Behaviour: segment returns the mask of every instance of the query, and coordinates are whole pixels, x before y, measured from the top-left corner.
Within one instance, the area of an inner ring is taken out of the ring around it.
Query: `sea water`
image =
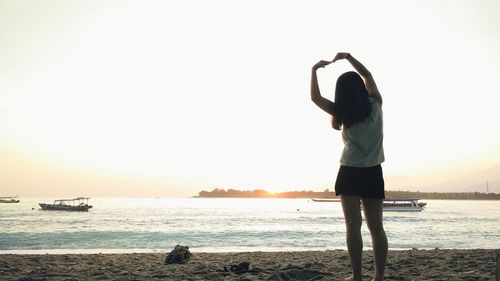
[[[243,251],[291,251],[337,249],[346,249],[345,234],[345,224],[340,203],[321,203],[306,199],[254,199],[232,198],[92,198],[89,203],[94,207],[87,212],[41,211],[37,203],[52,202],[55,198],[22,198],[19,204],[0,204],[0,253],[75,253],[148,252],[168,251],[178,244],[189,246],[192,251],[224,252]],[[500,248],[500,201],[421,200],[428,203],[423,212],[384,212],[384,222],[390,249],[424,249],[445,248],[462,249],[485,248]],[[371,248],[371,239],[365,222],[361,230],[365,249]]]

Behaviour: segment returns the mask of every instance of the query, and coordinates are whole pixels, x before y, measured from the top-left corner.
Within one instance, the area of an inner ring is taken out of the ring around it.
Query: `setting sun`
[[[98,194],[119,194],[121,190],[105,187],[116,179],[137,186],[136,194],[191,195],[204,188],[219,187],[264,188],[275,192],[303,188],[319,190],[332,186],[342,146],[340,135],[329,129],[328,117],[315,108],[308,96],[309,69],[318,59],[331,59],[338,50],[348,50],[362,59],[373,72],[384,98],[386,164],[385,171],[389,189],[425,189],[434,183],[456,177],[457,173],[480,171],[500,164],[498,118],[495,114],[498,97],[494,92],[500,69],[497,32],[498,18],[493,9],[478,3],[466,3],[475,13],[464,13],[461,5],[449,7],[447,15],[442,16],[440,4],[393,4],[399,13],[393,13],[378,4],[369,4],[377,13],[360,13],[371,22],[370,26],[349,24],[348,13],[332,13],[322,5],[274,4],[236,5],[230,2],[201,3],[193,10],[188,3],[146,2],[124,2],[98,1],[77,4],[47,2],[42,9],[25,9],[21,3],[3,4],[1,29],[4,44],[0,47],[5,57],[0,79],[0,151],[10,156],[0,161],[16,163],[15,158],[23,159],[53,172],[35,184],[4,185],[5,192],[29,195],[40,189],[48,191],[58,175],[67,175],[66,184],[81,180],[81,174],[100,179]],[[332,97],[336,76],[352,68],[342,61],[320,72],[320,85],[325,96]],[[141,182],[162,185],[151,193],[141,188]],[[287,6],[288,12],[273,20],[283,5]],[[357,10],[358,4],[347,4],[344,10]],[[27,19],[19,29],[21,21],[16,15],[22,13]],[[232,9],[231,13],[219,12],[218,6]]]

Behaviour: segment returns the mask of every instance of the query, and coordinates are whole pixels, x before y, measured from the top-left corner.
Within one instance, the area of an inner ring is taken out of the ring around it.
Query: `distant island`
[[[229,190],[222,189],[216,188],[211,191],[203,191],[199,192],[198,197],[209,197],[222,198],[226,197],[253,198],[328,198],[335,197],[335,192],[331,191],[327,189],[322,192],[308,191],[291,191],[275,193],[267,191],[262,189],[248,190],[243,191],[235,189],[227,189]]]
[[[331,198],[335,197],[335,192],[327,189],[321,192],[304,190],[302,191],[290,191],[273,193],[263,189],[248,190],[226,189],[215,188],[211,191],[200,191],[196,197],[209,198]],[[392,191],[386,191],[386,198],[410,198],[431,199],[454,200],[500,200],[500,193],[461,192],[457,193],[431,192]]]

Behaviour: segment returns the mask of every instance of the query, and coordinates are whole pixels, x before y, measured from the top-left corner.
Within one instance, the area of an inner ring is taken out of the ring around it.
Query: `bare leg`
[[[363,248],[361,233],[361,228],[362,220],[360,208],[360,196],[341,195],[341,201],[345,219],[346,225],[346,238],[348,250],[351,262],[351,265],[353,273],[352,277],[345,280],[357,281],[361,280],[362,248]]]
[[[388,244],[386,235],[383,226],[383,218],[382,214],[383,208],[383,203],[382,199],[370,198],[362,198],[363,208],[366,222],[371,234],[374,254],[375,267],[374,278],[373,280],[378,281],[384,280],[383,279],[388,248]]]

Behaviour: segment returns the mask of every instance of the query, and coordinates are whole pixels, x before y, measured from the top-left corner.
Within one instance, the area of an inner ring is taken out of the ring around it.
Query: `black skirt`
[[[337,196],[341,194],[348,195],[354,195],[364,197],[385,199],[383,175],[381,165],[376,166],[363,168],[357,167],[340,166],[336,180],[335,187],[335,191]]]

